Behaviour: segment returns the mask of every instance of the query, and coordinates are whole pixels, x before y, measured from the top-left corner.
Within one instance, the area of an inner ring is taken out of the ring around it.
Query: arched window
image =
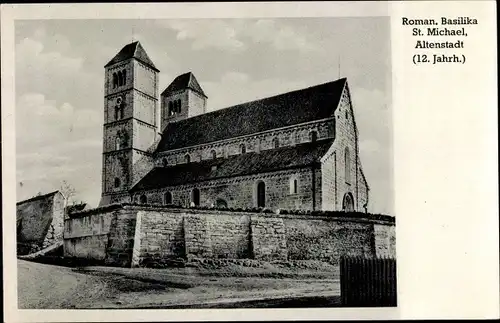
[[[119,106],[115,106],[114,115],[115,122],[117,120],[119,120]]]
[[[273,144],[274,148],[279,148],[279,138],[277,137],[273,139]]]
[[[118,78],[117,73],[113,73],[113,88],[119,87],[118,86]]]
[[[172,204],[172,196],[171,192],[165,192],[164,195],[164,204],[167,205]]]
[[[181,111],[181,100],[179,100],[181,99],[177,100],[177,113],[180,113]]]
[[[345,118],[348,119],[348,112],[346,109],[345,114]]]
[[[117,188],[120,186],[120,179],[116,177],[114,180],[114,187]]]
[[[354,211],[354,201],[351,193],[346,193],[344,196],[343,201],[342,211],[350,212]]]
[[[167,167],[168,166],[168,162],[167,158],[163,158],[162,161],[163,167]]]
[[[200,204],[200,193],[199,189],[196,188],[192,190],[191,197],[191,201],[192,205],[197,206],[201,205]]]
[[[259,181],[257,185],[257,207],[265,207],[265,184],[263,181]]]
[[[125,85],[126,83],[126,79],[127,81],[126,76],[126,70],[123,70],[122,73],[122,84],[120,85]]]
[[[348,183],[350,183],[351,179],[350,168],[351,170],[351,165],[349,148],[347,147],[345,147],[345,157],[344,161],[345,165],[345,181]]]
[[[118,74],[118,86],[122,86],[123,82],[123,76],[122,71],[119,71]]]
[[[228,206],[227,202],[223,199],[222,198],[218,198],[216,201],[216,207],[219,208],[227,208]]]
[[[145,196],[144,194],[140,196],[140,203],[143,204],[147,204],[147,199],[146,194]]]
[[[298,179],[295,177],[291,177],[290,180],[290,194],[297,194],[298,192]]]
[[[309,138],[311,142],[315,142],[317,139],[317,132],[315,131],[311,131],[309,134]]]
[[[246,152],[246,148],[245,144],[241,143],[243,144],[240,144],[239,149],[240,147],[240,152],[241,154],[245,154]]]
[[[186,154],[184,158],[185,162],[186,163],[190,163],[191,162],[191,158],[189,154]]]
[[[115,150],[119,150],[122,149],[121,145],[121,141],[122,141],[120,136],[119,136],[115,138]]]
[[[216,159],[217,157],[216,151],[215,150],[211,150],[210,154],[211,158],[212,159]]]

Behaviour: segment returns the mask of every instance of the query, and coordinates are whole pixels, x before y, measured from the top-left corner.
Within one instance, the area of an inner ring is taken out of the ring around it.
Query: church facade
[[[300,210],[338,210],[367,212],[369,187],[363,172],[359,155],[358,134],[348,84],[346,78],[210,112],[206,111],[208,97],[193,74],[189,72],[179,76],[160,94],[158,88],[159,71],[138,41],[125,46],[105,67],[105,92],[102,182],[101,206],[113,203],[130,202],[145,204],[167,204],[185,207],[196,206],[241,208],[258,208]]]

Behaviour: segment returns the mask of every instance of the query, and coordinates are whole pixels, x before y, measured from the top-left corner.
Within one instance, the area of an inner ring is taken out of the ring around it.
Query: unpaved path
[[[76,269],[18,260],[18,282],[19,308],[43,308],[47,309],[66,308],[135,308],[190,307],[196,304],[214,304],[238,302],[247,302],[256,300],[310,296],[330,297],[339,294],[338,279],[282,279],[251,277],[230,277],[202,276],[183,274],[179,271],[169,271],[169,269],[138,269],[103,267],[91,267]]]

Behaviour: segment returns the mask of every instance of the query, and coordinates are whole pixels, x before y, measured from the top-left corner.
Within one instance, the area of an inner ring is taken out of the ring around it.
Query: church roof
[[[206,94],[205,94],[194,75],[192,72],[189,72],[184,74],[177,76],[167,88],[162,92],[162,96],[168,95],[177,91],[186,89],[190,89],[198,93],[207,98]]]
[[[335,81],[258,100],[215,111],[168,124],[164,130],[157,151],[162,151],[197,145],[261,132],[269,130],[331,117],[339,102],[347,79],[343,78]]]
[[[230,156],[226,158],[220,158],[185,164],[180,164],[164,167],[157,167],[152,170],[137,183],[130,191],[138,191],[147,190],[198,182],[215,179],[247,175],[296,168],[306,167],[319,163],[320,158],[327,152],[333,142],[333,138],[314,142],[310,142],[293,146],[288,146],[275,149],[265,150],[258,153],[254,152]]]
[[[142,46],[138,40],[125,46],[115,55],[113,59],[108,62],[105,66],[106,67],[110,66],[125,60],[132,58],[134,58],[138,60],[152,68],[158,72],[159,71],[151,60]]]

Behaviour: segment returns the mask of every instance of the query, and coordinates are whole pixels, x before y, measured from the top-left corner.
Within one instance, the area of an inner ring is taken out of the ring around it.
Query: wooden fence
[[[350,307],[368,307],[391,306],[397,306],[397,297],[396,293],[397,289],[396,278],[396,259],[375,258],[349,257],[345,256],[341,258],[340,267],[341,297],[342,305]]]

